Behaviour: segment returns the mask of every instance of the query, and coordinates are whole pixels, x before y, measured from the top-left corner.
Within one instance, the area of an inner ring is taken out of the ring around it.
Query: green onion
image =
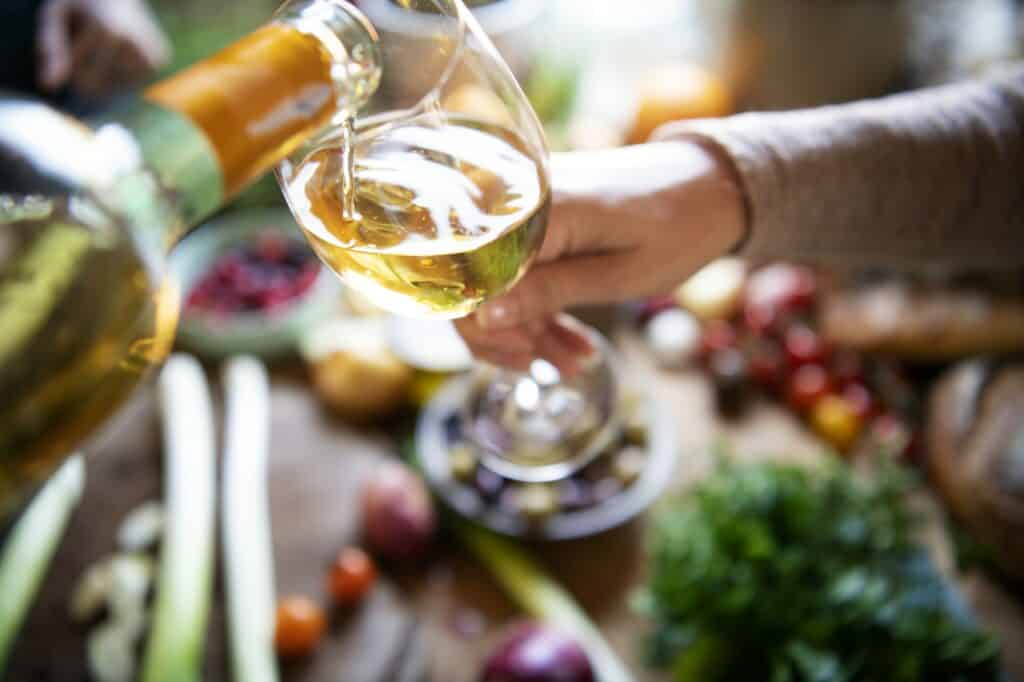
[[[273,645],[275,621],[273,559],[267,481],[269,410],[269,391],[266,370],[260,362],[250,357],[240,357],[229,360],[224,371],[226,401],[224,461],[223,468],[222,530],[229,645],[234,678],[240,682],[276,682],[278,676]]]
[[[65,462],[39,492],[12,530],[9,538],[0,556],[0,678],[4,669],[7,657],[28,610],[45,574],[72,513],[81,498],[85,483],[84,463],[80,455],[74,455]]]
[[[215,439],[211,400],[202,368],[193,357],[174,354],[161,371],[158,384],[162,416],[165,469],[164,480],[166,523],[159,568],[154,619],[143,665],[142,682],[198,682],[201,678],[202,651],[210,608],[214,558],[213,552],[215,504]]]
[[[562,630],[576,638],[587,652],[599,682],[632,682],[633,677],[583,610],[568,592],[544,572],[531,556],[519,546],[484,529],[460,520],[452,520],[453,525],[462,540],[492,572],[510,595],[531,615]]]

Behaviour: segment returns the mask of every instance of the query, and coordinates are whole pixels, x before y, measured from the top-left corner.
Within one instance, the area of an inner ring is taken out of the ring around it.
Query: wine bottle
[[[164,359],[174,338],[179,294],[165,271],[166,253],[190,229],[336,118],[352,115],[372,95],[380,79],[380,55],[375,30],[353,6],[341,0],[292,0],[266,25],[204,61],[145,90],[140,97],[95,121],[76,121],[29,99],[0,95],[0,520],[125,400],[149,368]]]

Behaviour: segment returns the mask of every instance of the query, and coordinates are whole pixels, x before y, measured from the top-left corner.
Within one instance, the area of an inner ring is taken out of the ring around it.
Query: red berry
[[[829,392],[830,386],[828,375],[821,365],[808,364],[800,367],[790,376],[787,393],[788,401],[794,409],[801,412],[811,409],[817,401]]]
[[[735,329],[729,322],[722,320],[712,320],[705,325],[701,343],[701,352],[706,358],[718,351],[735,347],[737,340],[737,335]]]
[[[855,382],[851,382],[846,384],[841,391],[841,395],[855,413],[861,420],[865,420],[873,414],[875,407],[874,401],[871,394],[863,384]]]
[[[828,347],[822,338],[812,329],[804,325],[793,325],[787,330],[784,343],[787,359],[792,367],[797,367],[807,364],[824,364],[828,354]]]

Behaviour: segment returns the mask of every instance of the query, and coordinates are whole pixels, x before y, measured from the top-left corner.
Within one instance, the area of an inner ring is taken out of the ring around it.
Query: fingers
[[[593,348],[581,325],[567,316],[553,316],[511,329],[489,331],[481,327],[475,315],[456,321],[456,327],[475,356],[479,359],[504,367],[521,371],[526,369],[534,358],[541,357],[554,364],[566,378],[572,378],[578,371],[580,358],[593,353]]]
[[[67,83],[71,75],[72,67],[72,51],[70,30],[71,14],[69,3],[64,0],[55,0],[45,4],[40,11],[40,23],[36,38],[36,47],[38,58],[38,67],[37,78],[40,86],[45,90],[51,92],[56,91]]]
[[[535,319],[540,319],[575,305],[618,301],[636,295],[635,284],[629,275],[637,265],[631,261],[633,251],[622,251],[612,253],[578,256],[536,266],[508,293],[483,305],[477,312],[479,323],[484,329],[494,331],[512,328]]]

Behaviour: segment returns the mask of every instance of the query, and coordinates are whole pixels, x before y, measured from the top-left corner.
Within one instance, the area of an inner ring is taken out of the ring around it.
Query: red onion
[[[378,469],[364,487],[362,498],[363,532],[367,544],[373,552],[384,559],[403,562],[413,560],[423,555],[431,543],[436,527],[436,519],[430,495],[422,481],[416,474],[401,464],[389,462]]]
[[[536,624],[526,624],[516,628],[503,642],[487,661],[479,682],[595,682],[595,676],[589,658],[579,643],[561,632],[548,626]]]

